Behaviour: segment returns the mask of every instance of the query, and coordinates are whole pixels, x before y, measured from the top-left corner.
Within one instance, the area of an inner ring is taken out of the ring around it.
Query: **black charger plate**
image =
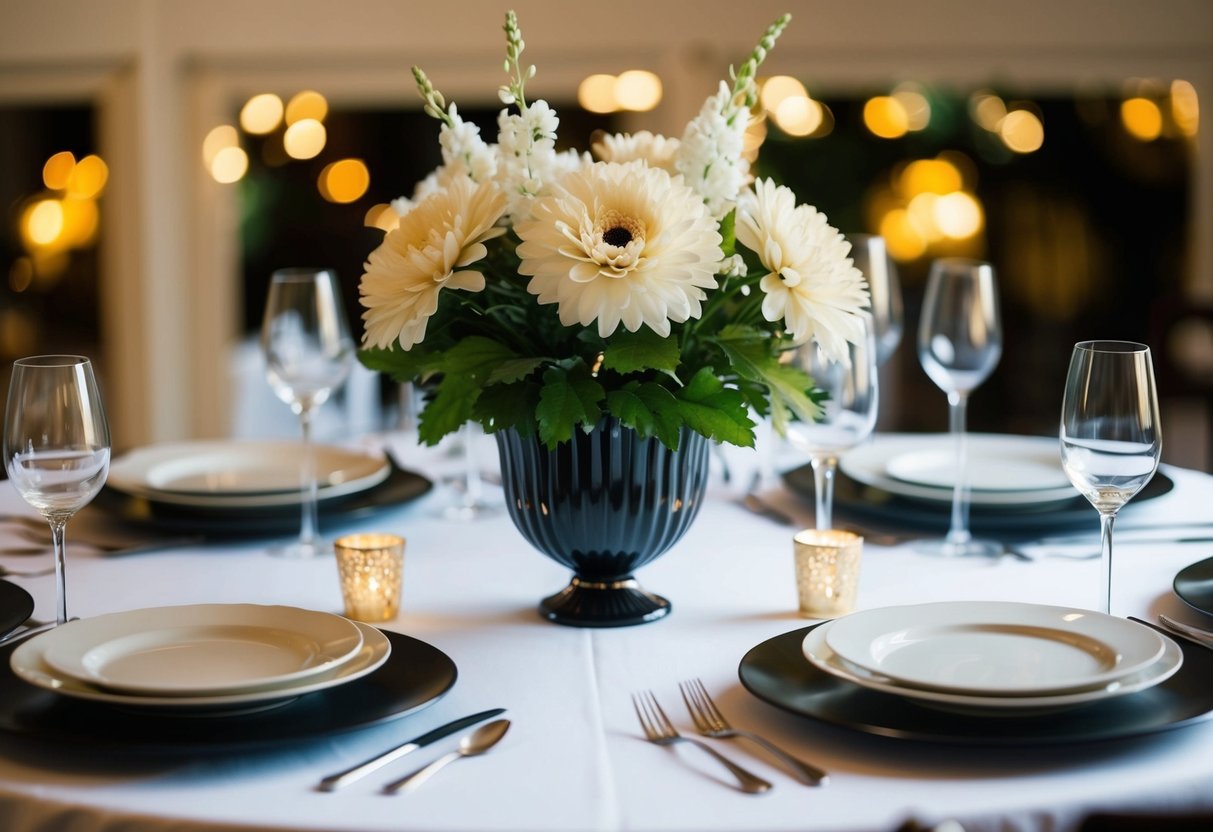
[[[22,625],[32,615],[35,604],[33,599],[28,592],[21,587],[6,581],[0,581],[0,638]]]
[[[1050,745],[1129,738],[1181,727],[1213,717],[1213,650],[1179,641],[1184,657],[1182,667],[1163,683],[1139,692],[1041,715],[981,717],[932,709],[898,696],[869,690],[837,678],[814,667],[802,654],[801,643],[815,625],[774,637],[749,650],[739,665],[739,678],[748,691],[764,701],[795,714],[855,730],[893,738],[966,745]]]
[[[22,681],[9,668],[13,645],[0,648],[0,733],[78,746],[104,746],[144,752],[179,753],[256,748],[316,738],[399,719],[435,702],[456,683],[457,667],[447,655],[431,645],[410,636],[384,631],[392,646],[391,654],[378,670],[347,684],[308,694],[280,706],[248,713],[204,715],[202,711],[187,709],[176,713],[166,708],[132,710],[63,696]]]
[[[199,534],[209,538],[241,537],[298,533],[301,508],[298,504],[268,506],[222,507],[189,506],[162,502],[105,487],[87,510],[95,508],[126,524],[180,534]],[[320,501],[318,507],[320,521],[356,519],[398,506],[422,496],[432,488],[432,482],[420,474],[399,467],[393,461],[388,478],[365,490]]]
[[[951,506],[947,503],[918,500],[893,494],[877,487],[863,484],[838,471],[835,478],[834,509],[836,513],[902,529],[946,532],[950,526]],[[1095,534],[1098,530],[1098,515],[1089,502],[1076,491],[1074,498],[1061,504],[1038,507],[1027,505],[994,506],[975,504],[970,506],[970,529],[975,532],[1009,537],[1033,535],[1048,531],[1088,528]],[[790,490],[811,502],[815,494],[814,476],[811,466],[806,465],[783,473],[783,480]],[[1134,506],[1170,492],[1175,483],[1161,471],[1157,473],[1126,507],[1125,513]]]
[[[1213,558],[1209,558],[1185,567],[1174,578],[1173,587],[1177,596],[1194,609],[1208,615],[1213,615]]]

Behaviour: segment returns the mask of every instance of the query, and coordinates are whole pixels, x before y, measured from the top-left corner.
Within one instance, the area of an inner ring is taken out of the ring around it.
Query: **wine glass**
[[[1002,348],[1002,332],[995,272],[990,263],[962,258],[943,258],[933,262],[928,278],[918,335],[918,352],[921,365],[933,382],[947,394],[949,407],[949,429],[955,445],[955,471],[950,528],[944,540],[928,541],[919,546],[920,550],[951,556],[979,555],[996,556],[1004,552],[1001,543],[974,539],[969,530],[970,497],[967,470],[966,408],[969,394],[987,379],[999,362]]]
[[[69,519],[96,496],[104,483],[109,469],[111,440],[108,425],[90,359],[72,355],[48,355],[19,359],[14,363],[6,409],[3,445],[4,462],[10,480],[24,499],[41,513],[50,526],[54,551],[56,590],[56,622],[61,625],[67,621],[65,586],[65,528]]]
[[[268,382],[275,393],[300,419],[303,440],[302,489],[302,520],[298,541],[278,553],[295,557],[311,557],[322,551],[316,539],[318,487],[311,433],[313,412],[345,381],[352,367],[354,352],[335,272],[326,269],[288,268],[273,272],[267,299],[262,330],[262,349],[266,360]]]
[[[1118,510],[1149,482],[1157,468],[1161,450],[1159,411],[1150,350],[1145,344],[1120,341],[1087,341],[1076,344],[1072,352],[1063,399],[1060,429],[1061,462],[1068,479],[1099,511],[1102,543],[1102,612],[1110,613],[1113,523]]]
[[[876,349],[876,365],[884,365],[895,351],[901,340],[904,328],[903,302],[897,268],[888,252],[885,239],[878,235],[854,233],[845,236],[852,246],[851,253],[854,265],[864,276],[868,283]]]
[[[797,348],[793,355],[793,363],[811,376],[816,386],[829,395],[822,405],[822,416],[814,422],[794,421],[787,426],[787,439],[795,447],[809,454],[815,481],[815,527],[819,530],[832,529],[832,506],[835,474],[840,454],[870,437],[876,423],[878,406],[878,390],[875,335],[871,316],[863,313],[863,334],[855,343],[848,343],[848,355],[839,361],[824,355],[817,344],[810,342]]]

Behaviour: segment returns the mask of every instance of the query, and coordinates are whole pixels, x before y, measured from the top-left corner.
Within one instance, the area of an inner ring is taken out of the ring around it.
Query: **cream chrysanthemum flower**
[[[395,342],[407,351],[424,338],[428,321],[437,309],[440,291],[445,288],[481,291],[486,283],[482,273],[465,268],[488,254],[484,242],[505,233],[505,228],[495,225],[505,210],[506,198],[493,183],[476,184],[464,176],[452,179],[445,188],[432,193],[401,218],[399,226],[387,234],[382,244],[370,254],[359,288],[365,324],[364,345],[388,349]]]
[[[739,208],[736,224],[736,239],[755,253],[768,273],[758,284],[764,293],[762,313],[771,323],[783,319],[795,342],[803,343],[813,338],[830,357],[845,361],[848,341],[856,342],[864,336],[859,311],[868,305],[869,296],[864,278],[849,256],[850,245],[839,231],[828,224],[826,216],[809,205],[797,205],[792,191],[768,179],[755,182],[754,193]]]
[[[715,268],[722,258],[721,237],[701,198],[678,178],[639,162],[623,164],[598,162],[573,171],[553,186],[552,193],[535,201],[529,220],[517,223],[519,272],[532,277],[527,288],[543,304],[557,303],[560,321],[567,326],[596,323],[599,336],[610,336],[621,323],[631,333],[646,325],[664,338],[670,334],[670,322],[682,322],[700,315],[706,289],[716,289]]]
[[[603,134],[593,142],[592,149],[596,158],[603,161],[624,163],[636,160],[643,161],[651,167],[662,168],[673,175],[677,173],[675,162],[680,145],[679,139],[654,134],[646,130],[633,134]]]

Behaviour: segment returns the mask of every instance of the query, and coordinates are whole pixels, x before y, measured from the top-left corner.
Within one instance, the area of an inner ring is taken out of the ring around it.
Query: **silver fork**
[[[668,746],[680,743],[689,743],[704,750],[724,765],[737,779],[742,791],[749,793],[761,793],[770,789],[772,784],[745,770],[705,743],[679,734],[650,690],[632,694],[632,702],[647,740],[657,745]]]
[[[1159,614],[1159,621],[1167,629],[1187,637],[1203,646],[1213,649],[1213,631],[1207,630],[1172,619],[1164,614]]]
[[[734,728],[727,720],[711,698],[701,680],[696,678],[679,684],[683,699],[699,733],[705,736],[724,739],[741,737],[748,739],[765,749],[791,770],[798,780],[809,785],[821,785],[828,782],[828,775],[824,770],[800,760],[778,747],[768,740],[751,732]]]

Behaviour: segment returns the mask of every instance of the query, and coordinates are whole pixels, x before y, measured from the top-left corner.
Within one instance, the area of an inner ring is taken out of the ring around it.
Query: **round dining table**
[[[263,713],[161,715],[105,703],[57,702],[26,719],[20,704],[0,703],[0,831],[9,832],[183,832],[187,830],[274,830],[478,832],[676,832],[818,830],[891,832],[902,827],[1058,832],[1090,827],[1099,817],[1151,817],[1160,829],[1181,818],[1213,824],[1213,705],[1213,673],[1202,680],[1209,691],[1174,718],[1140,707],[1126,720],[1105,703],[1042,716],[954,714],[870,692],[857,712],[830,698],[798,699],[807,668],[799,643],[816,621],[799,616],[792,535],[812,523],[812,498],[782,481],[766,481],[761,496],[783,519],[742,504],[756,456],[734,449],[713,456],[709,487],[698,518],[675,547],[637,572],[639,583],[671,601],[671,614],[650,624],[613,628],[578,628],[551,623],[538,614],[538,601],[566,585],[569,572],[528,545],[505,512],[490,437],[478,459],[487,510],[453,520],[447,513],[464,459],[444,448],[420,449],[402,433],[358,441],[388,449],[400,468],[425,476],[434,486],[371,512],[322,515],[322,535],[384,531],[406,538],[401,608],[397,617],[376,625],[393,637],[397,675],[435,673],[413,650],[450,661],[451,676],[399,713],[352,695],[317,694]],[[261,537],[216,517],[211,535],[140,526],[128,546],[95,546],[117,504],[103,495],[68,526],[67,607],[79,619],[151,607],[206,604],[279,605],[340,614],[344,608],[335,558],[285,559],[272,551],[290,532]],[[856,609],[948,601],[1003,601],[1092,609],[1101,601],[1098,515],[1087,506],[1089,523],[1039,533],[1024,527],[1013,557],[944,558],[915,550],[922,528],[866,527]],[[1172,590],[1177,573],[1213,555],[1213,476],[1164,464],[1170,491],[1126,506],[1117,522],[1111,613],[1155,623],[1160,613],[1207,626],[1213,622]],[[729,720],[829,773],[824,785],[802,784],[760,747],[740,739],[706,739],[708,744],[774,785],[762,794],[744,794],[718,762],[687,744],[667,748],[645,741],[631,697],[649,690],[684,735],[696,736],[678,685],[698,678]],[[512,727],[490,752],[455,762],[416,790],[385,795],[383,785],[455,749],[463,730],[432,743],[343,788],[324,792],[318,781],[461,716],[500,707]],[[0,567],[25,572],[50,563],[50,555],[2,554],[28,539],[20,523],[0,521]],[[8,577],[35,598],[34,620],[54,617],[54,577]],[[0,483],[0,514],[37,517],[6,480]],[[1184,642],[1185,674],[1213,667],[1213,650]],[[26,693],[7,665],[13,649],[4,647],[1,691]],[[837,525],[863,527],[876,517],[847,515],[845,501],[835,508]],[[780,456],[781,470],[800,463]]]

